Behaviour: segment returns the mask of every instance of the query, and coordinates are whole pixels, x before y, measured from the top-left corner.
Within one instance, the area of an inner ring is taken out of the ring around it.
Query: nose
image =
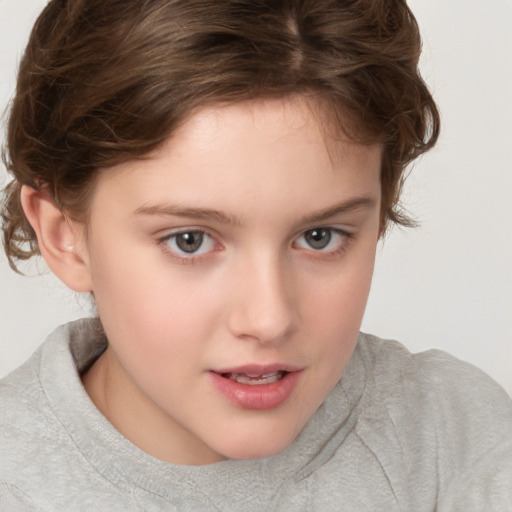
[[[228,317],[228,326],[233,335],[242,339],[253,339],[262,344],[272,344],[279,343],[286,339],[296,327],[298,316],[298,303],[290,270],[276,257],[260,255],[240,265],[233,285],[234,289],[233,298]]]

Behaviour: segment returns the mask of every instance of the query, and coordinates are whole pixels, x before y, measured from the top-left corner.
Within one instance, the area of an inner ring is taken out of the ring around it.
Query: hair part
[[[208,105],[303,94],[316,98],[333,130],[361,143],[383,144],[381,232],[391,223],[412,225],[400,209],[399,200],[407,164],[435,145],[439,131],[439,115],[435,104],[417,69],[422,44],[416,21],[404,0],[51,0],[37,20],[20,65],[16,92],[12,101],[3,161],[14,178],[4,190],[2,213],[4,246],[11,266],[38,253],[37,241],[20,205],[20,186],[46,187],[62,210],[79,220],[85,220],[97,172],[127,161],[143,157],[160,146],[197,109]]]

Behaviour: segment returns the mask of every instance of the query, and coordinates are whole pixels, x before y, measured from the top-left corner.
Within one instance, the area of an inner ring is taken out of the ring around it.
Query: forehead
[[[363,145],[352,142],[344,135],[335,136],[323,126],[321,118],[308,102],[299,97],[256,101],[206,107],[197,111],[156,151],[141,161],[131,161],[102,173],[95,196],[101,196],[108,202],[107,192],[122,197],[119,201],[137,203],[162,203],[169,201],[215,208],[221,203],[232,208],[252,208],[251,212],[257,212],[259,205],[273,203],[283,208],[295,202],[306,208],[323,207],[327,201],[337,202],[346,196],[380,194],[381,147],[377,145]]]
[[[312,143],[317,145],[315,156],[320,156],[318,151],[321,145],[324,151],[334,157],[339,152],[346,157],[350,154],[364,153],[375,148],[377,144],[359,144],[347,136],[344,129],[358,124],[347,115],[342,124],[334,118],[338,116],[332,113],[329,104],[321,99],[311,95],[293,95],[278,98],[249,100],[232,104],[217,104],[198,109],[191,113],[182,126],[155,155],[167,150],[179,151],[180,147],[194,143],[198,149],[204,144],[205,149],[211,150],[210,143],[221,143],[225,140],[235,143],[242,140],[246,143],[252,140],[252,145],[256,147],[273,143],[276,147],[281,142],[291,142],[295,139]]]

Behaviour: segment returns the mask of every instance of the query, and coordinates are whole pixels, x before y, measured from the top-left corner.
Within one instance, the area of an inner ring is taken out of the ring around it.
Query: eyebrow
[[[143,206],[135,210],[134,214],[137,215],[162,216],[173,216],[191,218],[201,220],[213,220],[221,223],[230,224],[235,224],[237,223],[234,217],[216,209],[200,208],[192,208],[182,207],[164,204],[156,204],[158,205],[147,206]]]
[[[134,211],[134,215],[153,216],[172,216],[189,218],[193,219],[219,222],[225,224],[239,225],[243,222],[232,215],[216,209],[202,208],[193,208],[177,206],[165,204],[155,204],[157,205],[142,206]],[[301,219],[303,223],[312,223],[326,220],[336,215],[351,212],[355,210],[365,208],[370,209],[376,206],[376,200],[370,197],[354,197],[319,211],[305,216]]]
[[[354,197],[335,205],[303,217],[303,222],[308,223],[320,222],[328,219],[336,215],[347,213],[360,209],[373,209],[376,205],[376,200],[370,197]]]

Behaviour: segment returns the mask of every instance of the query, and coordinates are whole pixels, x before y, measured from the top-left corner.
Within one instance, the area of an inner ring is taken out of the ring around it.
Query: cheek
[[[330,279],[323,282],[324,286],[317,288],[315,292],[310,291],[307,309],[308,321],[316,341],[314,348],[319,354],[318,359],[323,366],[323,370],[331,376],[328,385],[333,385],[341,375],[353,351],[359,332],[367,301],[371,283],[373,268],[373,258],[371,250],[343,266]]]
[[[369,251],[350,258],[332,272],[330,276],[322,279],[322,286],[316,286],[313,280],[308,286],[308,308],[315,316],[320,325],[322,318],[334,327],[336,325],[343,330],[344,325],[347,328],[359,328],[369,294],[373,274],[374,254]]]
[[[158,360],[159,355],[171,354],[183,347],[183,343],[193,347],[197,339],[205,337],[205,333],[214,328],[214,319],[219,316],[215,309],[220,307],[217,302],[212,300],[212,286],[211,279],[195,279],[193,269],[184,266],[176,269],[160,257],[157,262],[149,259],[145,251],[138,254],[134,251],[129,256],[111,259],[99,256],[93,264],[94,283],[94,293],[98,311],[111,345],[119,352],[123,351],[131,357],[153,357]]]

